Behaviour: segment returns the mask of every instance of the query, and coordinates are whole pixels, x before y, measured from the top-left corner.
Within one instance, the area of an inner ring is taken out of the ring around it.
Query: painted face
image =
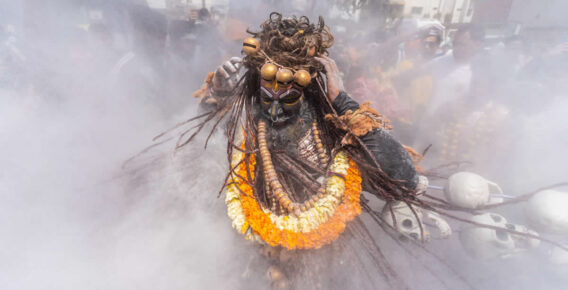
[[[283,86],[278,85],[276,82],[272,82],[261,80],[260,95],[260,101],[261,111],[264,118],[271,122],[273,126],[280,126],[291,123],[298,119],[302,105],[304,97],[303,91],[297,88],[293,85]]]

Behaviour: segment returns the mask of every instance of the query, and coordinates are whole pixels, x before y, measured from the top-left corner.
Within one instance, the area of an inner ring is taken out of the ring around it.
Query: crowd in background
[[[322,14],[332,29],[336,42],[330,53],[341,69],[347,90],[358,102],[371,101],[376,109],[390,119],[395,129],[393,133],[405,144],[424,154],[426,168],[470,164],[476,171],[498,178],[517,153],[512,151],[519,139],[519,130],[525,117],[539,114],[563,101],[568,82],[568,40],[566,31],[542,31],[537,38],[529,32],[495,36],[489,34],[487,28],[476,24],[463,24],[446,27],[437,21],[399,18],[382,27],[373,23],[330,17],[330,8],[310,7],[315,14]],[[133,4],[109,7],[102,5],[95,10],[79,7],[60,21],[45,27],[39,22],[31,27],[24,22],[2,23],[0,34],[0,85],[2,89],[24,92],[29,96],[59,101],[93,92],[93,96],[115,98],[117,106],[128,107],[128,101],[134,98],[158,108],[164,116],[179,114],[197,101],[191,97],[208,73],[225,60],[238,54],[247,28],[255,29],[274,7],[258,1],[245,4],[231,0],[227,10],[200,8],[182,17],[173,16],[145,5]],[[281,7],[286,13],[302,16],[302,11]]]

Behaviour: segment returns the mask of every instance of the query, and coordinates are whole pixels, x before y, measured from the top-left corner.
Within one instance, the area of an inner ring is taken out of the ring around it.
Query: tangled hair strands
[[[272,12],[267,20],[261,26],[261,30],[256,32],[249,30],[246,31],[255,38],[259,39],[261,44],[261,48],[267,55],[271,56],[272,60],[280,65],[297,69],[304,69],[313,74],[317,71],[323,71],[323,65],[310,55],[310,51],[316,55],[328,55],[327,49],[333,45],[334,39],[328,26],[326,26],[322,17],[320,16],[317,24],[310,23],[309,19],[305,16],[299,17],[284,18],[280,13]],[[250,70],[258,70],[266,61],[265,57],[260,54],[255,54],[244,57],[243,64]]]

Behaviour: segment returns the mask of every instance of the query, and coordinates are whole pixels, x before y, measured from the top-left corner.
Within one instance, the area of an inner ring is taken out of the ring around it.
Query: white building
[[[474,0],[408,0],[400,1],[391,1],[391,4],[403,6],[403,16],[408,17],[412,17],[426,19],[435,19],[439,20],[445,24],[464,23],[471,22],[473,14],[473,4]]]

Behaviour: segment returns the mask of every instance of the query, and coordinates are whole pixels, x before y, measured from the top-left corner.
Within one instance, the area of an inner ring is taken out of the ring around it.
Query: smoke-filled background
[[[440,177],[457,170],[473,171],[500,185],[506,195],[515,196],[554,183],[568,180],[567,169],[568,121],[568,31],[567,4],[559,0],[528,0],[470,1],[466,0],[396,1],[379,0],[295,1],[87,0],[32,1],[3,1],[0,5],[0,281],[1,289],[237,289],[247,280],[247,288],[268,288],[270,283],[255,250],[231,229],[231,221],[225,214],[223,199],[216,197],[227,171],[223,134],[218,131],[204,152],[204,136],[188,148],[174,153],[174,143],[163,144],[128,160],[152,143],[152,138],[171,126],[198,113],[198,105],[191,93],[200,87],[207,73],[231,56],[239,55],[246,28],[256,29],[272,10],[288,15],[324,16],[337,40],[329,55],[338,62],[348,92],[360,102],[368,100],[394,123],[394,135],[403,143],[425,153],[424,168],[435,168],[448,163],[454,167],[434,170]],[[478,289],[563,289],[567,282],[568,264],[550,262],[549,246],[544,244],[517,258],[481,261],[470,258],[461,246],[456,233],[449,241],[432,241],[427,245]],[[378,236],[387,256],[410,285],[425,289],[440,289],[440,284],[423,276],[423,270],[385,238]],[[517,224],[526,224],[522,204],[498,210]],[[566,235],[546,235],[553,240],[566,242]],[[443,185],[443,178],[430,183]],[[447,272],[447,280],[455,279]]]

